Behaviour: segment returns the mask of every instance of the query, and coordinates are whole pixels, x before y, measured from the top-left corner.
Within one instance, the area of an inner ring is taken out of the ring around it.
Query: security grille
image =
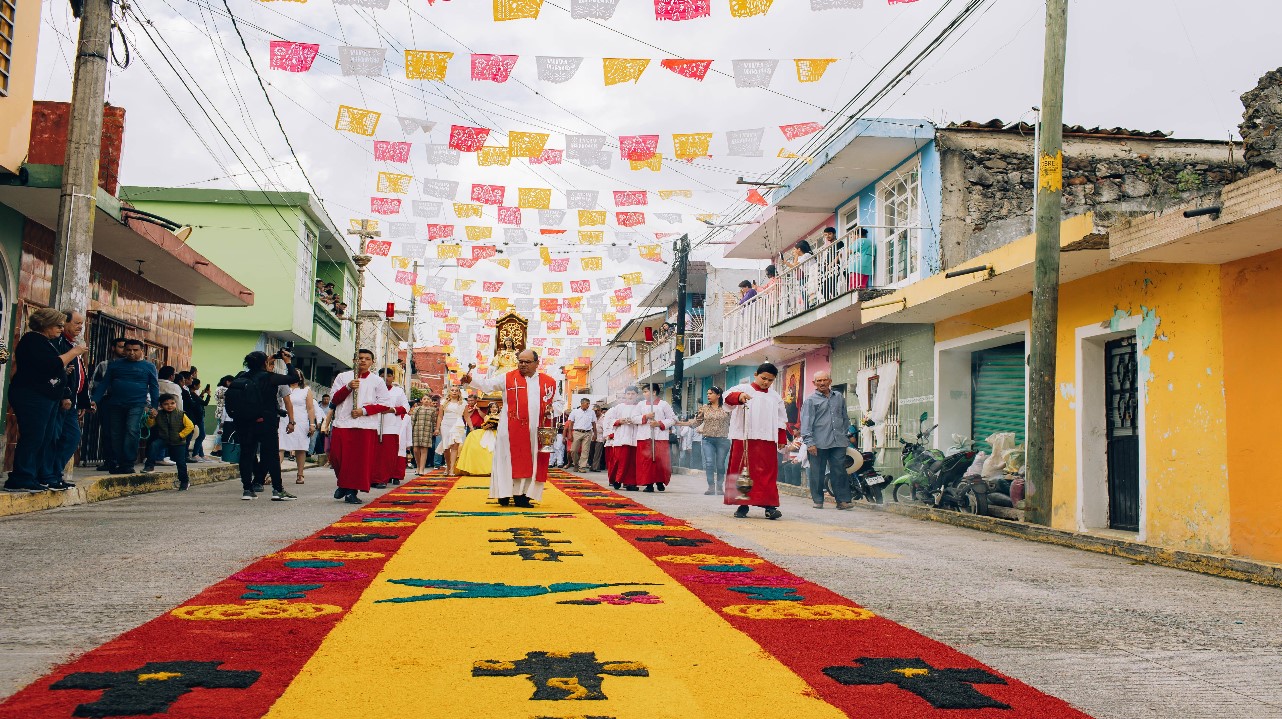
[[[857,372],[869,369],[874,370],[878,367],[888,363],[900,363],[900,349],[898,343],[888,342],[877,344],[865,349],[860,354]],[[885,448],[898,448],[900,444],[899,439],[901,432],[898,393],[899,386],[897,374],[895,384],[891,389],[891,400],[884,423],[887,428],[885,435]],[[850,383],[851,403],[857,403],[858,399],[854,395],[856,383]]]

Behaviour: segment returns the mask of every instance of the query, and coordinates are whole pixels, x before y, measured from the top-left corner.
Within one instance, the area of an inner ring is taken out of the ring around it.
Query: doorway
[[[1139,440],[1137,425],[1139,400],[1138,393],[1138,366],[1135,335],[1109,341],[1105,345],[1106,427],[1107,478],[1109,503],[1108,522],[1111,529],[1135,532],[1139,527]]]

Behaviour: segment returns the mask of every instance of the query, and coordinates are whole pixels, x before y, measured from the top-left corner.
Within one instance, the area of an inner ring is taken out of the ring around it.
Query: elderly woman
[[[36,492],[67,489],[71,486],[61,480],[61,470],[52,451],[54,422],[59,407],[69,398],[65,384],[67,365],[87,351],[86,346],[76,346],[60,354],[53,343],[63,330],[67,315],[55,309],[44,308],[33,311],[28,320],[29,331],[22,336],[14,351],[15,372],[11,381],[9,399],[19,427],[19,438],[14,454],[13,469],[4,485],[6,492]]]

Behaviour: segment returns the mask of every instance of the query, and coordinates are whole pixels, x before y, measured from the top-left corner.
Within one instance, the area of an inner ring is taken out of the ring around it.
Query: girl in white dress
[[[290,386],[290,391],[286,400],[293,404],[294,417],[299,418],[307,416],[307,423],[296,422],[294,432],[286,432],[287,418],[281,418],[278,437],[282,466],[287,455],[293,453],[297,465],[296,484],[304,484],[304,469],[311,436],[316,430],[315,400],[310,389],[303,380],[301,373],[297,373],[295,380]]]
[[[465,406],[461,396],[461,391],[459,387],[455,386],[449,389],[447,396],[441,407],[440,434],[441,438],[440,449],[446,459],[447,475],[451,476],[455,475],[458,454],[466,433],[463,417]]]

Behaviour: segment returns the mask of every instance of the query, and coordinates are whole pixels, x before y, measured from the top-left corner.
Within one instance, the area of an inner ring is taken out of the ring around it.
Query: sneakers
[[[704,493],[705,496],[709,496],[717,494],[716,493],[711,486]]]
[[[19,483],[13,484],[5,483],[3,488],[5,492],[20,493],[38,493],[46,491],[45,487],[36,483]]]
[[[179,482],[177,488],[178,491],[187,491],[189,488],[189,482]]]
[[[153,464],[148,463],[143,465],[143,473],[150,473],[155,471],[155,468]]]
[[[70,489],[75,485],[71,485],[60,480],[54,482],[50,482],[47,486],[47,489],[54,491],[65,491]]]
[[[165,466],[176,466],[176,462],[167,458],[158,461],[157,464]]]
[[[271,501],[288,501],[297,500],[296,496],[284,490],[273,490],[272,494]]]
[[[257,495],[253,491],[249,489],[243,490],[241,499],[247,501],[256,499]]]

